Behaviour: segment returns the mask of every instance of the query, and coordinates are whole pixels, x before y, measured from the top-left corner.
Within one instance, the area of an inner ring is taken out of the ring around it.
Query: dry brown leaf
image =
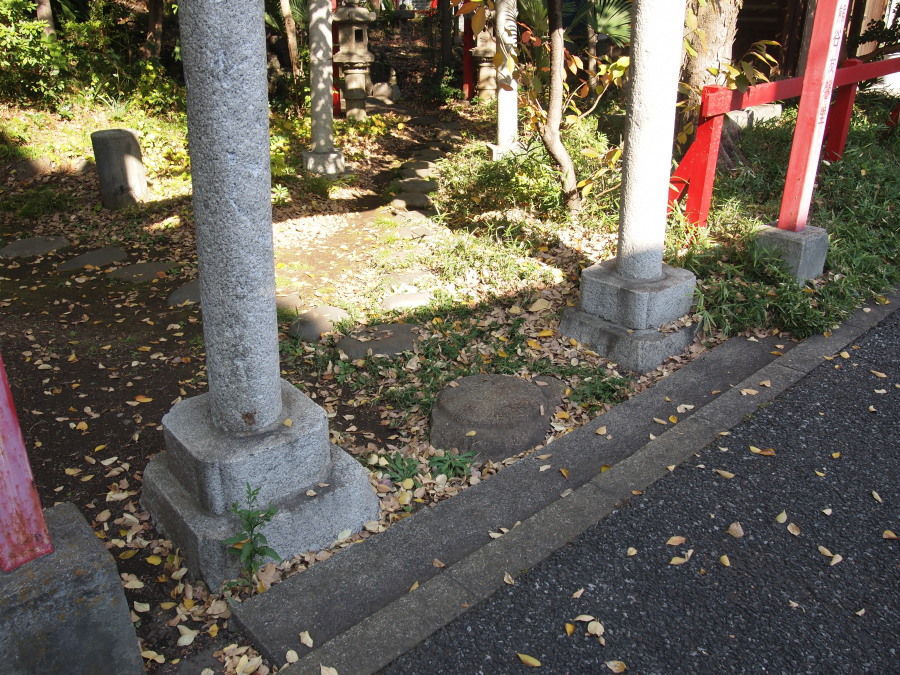
[[[626,552],[627,557],[628,556],[633,556],[637,554],[638,553],[637,549],[633,547],[629,547]]]
[[[821,554],[827,557],[833,557],[834,554],[828,549],[825,547],[820,545],[816,548]]]
[[[299,639],[302,644],[307,647],[311,649],[313,646],[313,641],[308,631],[303,631],[299,633]]]
[[[883,539],[892,540],[897,540],[899,536],[892,531],[888,529],[884,531],[882,535]]]
[[[574,632],[576,628],[574,624],[570,623],[565,623],[564,626],[567,636],[571,636]]]
[[[723,554],[724,555],[720,556],[719,560],[722,565],[726,567],[730,567],[731,565],[730,560],[728,556]]]
[[[801,531],[799,526],[792,522],[792,523],[788,524],[787,529],[789,533],[795,536],[799,536]]]
[[[580,598],[583,594],[585,589],[581,588],[577,590],[577,591],[573,593],[571,597],[575,599],[576,599]]]
[[[735,474],[730,472],[726,470],[719,469],[715,469],[715,472],[722,477],[726,479],[731,479],[735,477]]]
[[[780,524],[784,524],[787,520],[788,515],[787,517],[786,511],[783,511],[777,515],[776,518],[776,522]]]
[[[625,663],[621,661],[615,660],[611,660],[604,662],[607,668],[614,673],[622,673],[626,671],[627,667]]]
[[[736,521],[729,526],[727,530],[728,534],[736,538],[740,538],[744,536],[744,531],[740,522]]]
[[[677,546],[685,543],[686,539],[682,536],[672,536],[667,540],[666,544],[672,546]]]
[[[874,499],[879,503],[883,503],[883,501],[879,494],[876,491],[872,491],[871,494]]]
[[[503,578],[504,583],[505,583],[509,585],[515,585],[515,582],[512,576],[507,572],[505,572]]]
[[[432,565],[437,568],[445,568],[446,566],[443,562],[436,558],[432,561]]]
[[[537,659],[529,655],[516,652],[520,661],[525,665],[531,667],[541,667],[541,662]]]
[[[870,370],[870,372],[874,375],[879,378],[887,378],[886,374],[882,372],[874,370]]]
[[[607,427],[605,426],[600,426],[595,430],[595,434],[600,435],[606,435],[607,433]]]
[[[843,560],[842,556],[838,554],[835,554],[832,558],[829,564],[831,566],[837,565],[839,563]]]

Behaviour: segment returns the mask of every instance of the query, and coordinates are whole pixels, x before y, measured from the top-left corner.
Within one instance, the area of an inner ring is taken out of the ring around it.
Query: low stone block
[[[126,675],[143,675],[144,669],[128,606],[114,560],[74,505],[65,503],[46,510],[44,514],[54,548],[53,552],[32,561],[8,573],[0,572],[0,652],[3,656],[0,670],[4,673],[119,673]]]
[[[825,229],[809,226],[798,232],[780,229],[772,224],[759,229],[754,243],[756,247],[781,260],[791,275],[800,282],[820,276],[824,269],[828,248],[828,234]]]
[[[18,258],[40,256],[65,247],[69,247],[69,241],[63,237],[32,237],[19,240],[0,248],[0,258]]]
[[[436,181],[432,180],[417,178],[408,178],[396,182],[396,184],[399,189],[404,192],[421,192],[425,193],[437,191],[438,185]]]
[[[559,330],[562,335],[575,339],[608,358],[626,369],[639,373],[646,373],[654,370],[668,358],[684,351],[693,341],[699,326],[695,324],[677,331],[665,333],[654,330],[630,330],[620,325],[603,319],[575,308],[568,308],[563,314]]]
[[[304,302],[297,293],[292,293],[288,294],[275,296],[276,310],[298,313],[303,306]]]
[[[430,208],[433,204],[432,200],[427,194],[419,192],[403,192],[396,195],[391,204],[392,207],[402,209],[425,209]]]
[[[476,451],[480,460],[500,461],[529,449],[545,441],[554,407],[560,403],[564,384],[554,378],[542,377],[531,380],[505,375],[475,375],[457,379],[455,385],[446,387],[439,393],[432,411],[430,443],[434,446],[445,450],[455,448],[461,452]]]
[[[584,269],[581,282],[582,295],[579,308],[586,313],[633,330],[656,329],[690,312],[693,302],[693,292],[696,281],[694,275],[686,270],[663,265],[661,278],[653,280],[634,280],[619,275],[616,270],[616,259],[611,259]]]
[[[783,109],[781,104],[773,103],[768,103],[750,107],[747,110],[750,116],[750,125],[754,126],[762,122],[781,118]]]
[[[199,280],[195,279],[180,287],[171,293],[167,300],[168,306],[172,307],[195,303],[199,304],[201,299]]]
[[[259,498],[261,503],[291,497],[308,485],[322,480],[329,461],[327,417],[323,409],[288,382],[282,381],[282,411],[277,423],[263,433],[241,436],[224,432],[212,423],[207,393],[178,402],[162,419],[166,447],[173,460],[170,464],[174,477],[191,492],[201,508],[213,514],[223,514],[233,502],[243,503],[247,483],[253,488],[260,488]],[[292,420],[289,427],[281,422],[287,419]]]
[[[324,152],[303,151],[302,156],[305,170],[310,173],[327,176],[340,176],[345,170],[345,163],[342,151]]]
[[[328,460],[319,478],[303,485],[293,474],[289,464],[274,467],[270,479],[281,477],[297,482],[292,497],[280,499],[260,499],[260,505],[274,504],[278,511],[263,530],[269,545],[284,559],[303,552],[318,550],[332,545],[342,531],[358,532],[366,521],[378,519],[379,503],[365,470],[358,462],[334,445],[327,447]],[[175,477],[178,459],[169,452],[163,452],[152,459],[145,469],[141,503],[153,514],[154,522],[165,535],[178,543],[192,573],[204,579],[212,590],[218,590],[224,581],[238,577],[240,572],[238,557],[230,552],[223,541],[239,532],[239,520],[231,513],[213,514],[201,507],[194,497],[194,493]]]

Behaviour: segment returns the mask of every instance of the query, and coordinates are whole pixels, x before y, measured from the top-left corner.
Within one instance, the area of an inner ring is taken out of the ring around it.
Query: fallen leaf
[[[621,673],[626,671],[627,667],[625,663],[621,661],[615,660],[611,660],[605,662],[606,667],[611,671],[615,673]]]
[[[870,370],[870,372],[874,375],[879,378],[887,378],[886,374],[882,372],[874,370]]]
[[[671,536],[665,544],[672,546],[677,546],[685,543],[686,539],[682,536]]]
[[[768,380],[764,380],[759,383],[760,386],[770,388],[771,386],[771,381],[767,379]]]
[[[677,416],[673,415],[670,415],[667,420],[673,424],[675,424],[679,421],[678,420]]]
[[[574,621],[579,622],[589,622],[595,620],[595,617],[591,616],[592,615],[581,614],[574,619]]]
[[[787,516],[786,511],[782,511],[781,513],[776,516],[776,522],[780,524],[784,524],[787,520]]]
[[[301,644],[309,648],[313,648],[313,641],[308,631],[303,631],[299,633],[299,637]]]
[[[182,624],[178,624],[177,629],[179,630],[180,636],[177,641],[177,646],[187,646],[193,643],[196,636],[199,632],[199,630],[193,630]]]
[[[719,559],[720,563],[724,566],[729,567],[731,566],[730,560],[728,556],[723,554]]]
[[[659,418],[653,418],[653,422],[654,422],[661,425],[665,425],[669,424],[664,420]]]
[[[468,437],[472,437],[476,435],[477,433],[477,432],[473,430],[466,433],[467,438]]]
[[[832,557],[832,558],[829,564],[831,566],[833,566],[839,563],[840,563],[843,559],[842,555],[837,554]]]
[[[149,564],[156,565],[160,565],[162,562],[162,558],[157,555],[151,555],[146,558],[146,560]]]
[[[689,411],[694,409],[695,407],[694,405],[686,404],[682,404],[676,407],[677,413],[683,414]]]
[[[731,479],[735,477],[735,474],[728,471],[719,469],[715,469],[715,472],[722,477],[726,479]]]
[[[145,603],[134,601],[133,605],[134,611],[141,613],[145,613],[150,611],[150,607],[149,603]]]
[[[339,675],[337,670],[335,668],[323,665],[320,664],[320,675]]]
[[[790,523],[787,527],[788,532],[795,536],[799,536],[801,531],[799,526],[794,523]]]
[[[551,303],[547,300],[543,298],[538,298],[532,305],[527,308],[529,312],[537,312],[545,310],[551,308]]]
[[[740,390],[742,395],[747,395],[754,396],[758,394],[758,391],[750,388],[745,388]]]
[[[883,501],[879,494],[876,491],[872,491],[871,494],[874,499],[879,503],[883,503]]]
[[[575,599],[576,599],[580,598],[583,594],[585,589],[581,588],[577,590],[577,591],[573,593],[571,597]]]
[[[141,652],[141,656],[145,659],[153,661],[157,663],[164,663],[165,659],[163,656],[152,650],[145,650]]]
[[[626,552],[627,557],[628,556],[633,556],[637,554],[638,553],[637,549],[633,547],[629,547]]]
[[[732,536],[736,538],[740,538],[744,536],[744,531],[740,522],[735,521],[728,527],[727,532]]]
[[[437,568],[444,568],[447,566],[443,562],[436,558],[432,560],[432,565]]]
[[[417,581],[415,581],[411,587],[410,586],[409,592],[411,592],[415,590],[419,587],[419,582]]]
[[[834,554],[828,549],[825,547],[820,545],[816,548],[821,554],[827,557],[833,557]]]
[[[600,621],[595,620],[588,623],[587,630],[588,634],[600,636],[606,631]]]
[[[564,477],[567,481],[569,477],[569,471],[565,468],[560,468],[560,472]]]
[[[516,583],[515,582],[512,576],[507,572],[505,572],[503,577],[503,581],[507,584],[509,585],[513,585]]]
[[[600,435],[606,435],[607,433],[607,428],[606,426],[602,426],[595,430],[595,434]]]
[[[136,397],[135,395],[135,400],[141,403],[146,403],[151,402],[154,400],[153,399],[144,395],[137,395]]]
[[[862,616],[864,615],[866,611],[865,608],[863,608],[853,613],[858,616]]]
[[[293,422],[291,418],[286,418],[282,423],[285,427],[289,427],[290,428],[292,426]]]
[[[296,651],[292,650],[288,650],[285,654],[285,661],[288,663],[294,663],[298,661],[299,657]]]
[[[541,662],[537,659],[529,655],[516,652],[520,661],[525,665],[531,667],[541,667]]]
[[[892,531],[890,530],[885,530],[882,535],[883,539],[892,540],[897,540],[899,536]]]
[[[571,636],[574,632],[576,628],[574,624],[569,623],[565,623],[564,626],[567,636]]]
[[[832,514],[833,510],[834,509],[828,508],[822,510],[822,513],[828,516],[829,516]]]

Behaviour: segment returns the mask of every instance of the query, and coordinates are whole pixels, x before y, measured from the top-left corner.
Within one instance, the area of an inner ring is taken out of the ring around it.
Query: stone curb
[[[405,595],[401,596],[279,671],[285,675],[320,674],[320,665],[331,666],[341,673],[372,673],[379,670],[501,587],[504,575],[532,567],[628,502],[634,490],[643,490],[719,437],[723,433],[789,388],[823,362],[823,357],[835,354],[900,307],[900,291],[887,295],[892,304],[870,306],[870,311],[858,310],[828,337],[814,335],[768,363],[676,425],[671,427],[607,470],[544,507],[500,538],[494,539]],[[562,445],[593,437],[604,416],[551,444],[556,454]],[[742,395],[741,389],[755,388],[757,395]],[[760,387],[759,382],[769,380],[770,386]],[[631,401],[636,401],[651,393],[652,389]],[[268,594],[277,594],[277,585]]]

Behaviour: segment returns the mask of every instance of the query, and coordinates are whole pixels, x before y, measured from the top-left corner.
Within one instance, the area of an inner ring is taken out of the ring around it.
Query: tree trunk
[[[291,9],[290,0],[280,0],[281,9],[283,16],[292,74],[295,79],[300,75],[300,61],[297,40],[297,33],[296,26]]]
[[[159,58],[161,51],[163,28],[164,6],[164,0],[146,0],[146,4],[148,12],[148,25],[145,44],[141,50],[143,58]]]
[[[438,10],[440,21],[440,58],[442,69],[450,66],[452,61],[453,33],[453,12],[450,0],[438,0]]]
[[[55,26],[53,18],[50,0],[37,0],[36,16],[38,21],[43,21],[45,25],[43,30],[45,35],[50,35],[55,34]]]
[[[686,39],[695,52],[696,57],[685,50],[682,57],[682,81],[689,85],[690,90],[680,121],[682,129],[692,129],[688,136],[693,138],[699,114],[700,92],[705,85],[725,84],[725,77],[721,73],[717,76],[710,72],[710,68],[723,71],[725,66],[732,63],[732,49],[736,35],[738,15],[744,0],[707,0],[701,5],[700,0],[688,0]],[[736,144],[736,137],[729,135],[723,135],[720,146],[720,157],[726,168],[732,168],[740,162],[741,156]],[[691,27],[691,13],[696,19],[696,27]]]
[[[570,213],[577,213],[582,207],[573,162],[561,140],[560,129],[562,118],[565,74],[564,57],[564,30],[562,12],[562,0],[548,0],[548,10],[550,45],[550,72],[549,95],[546,121],[543,126],[541,136],[547,151],[556,163],[561,175],[561,180],[566,207]]]

